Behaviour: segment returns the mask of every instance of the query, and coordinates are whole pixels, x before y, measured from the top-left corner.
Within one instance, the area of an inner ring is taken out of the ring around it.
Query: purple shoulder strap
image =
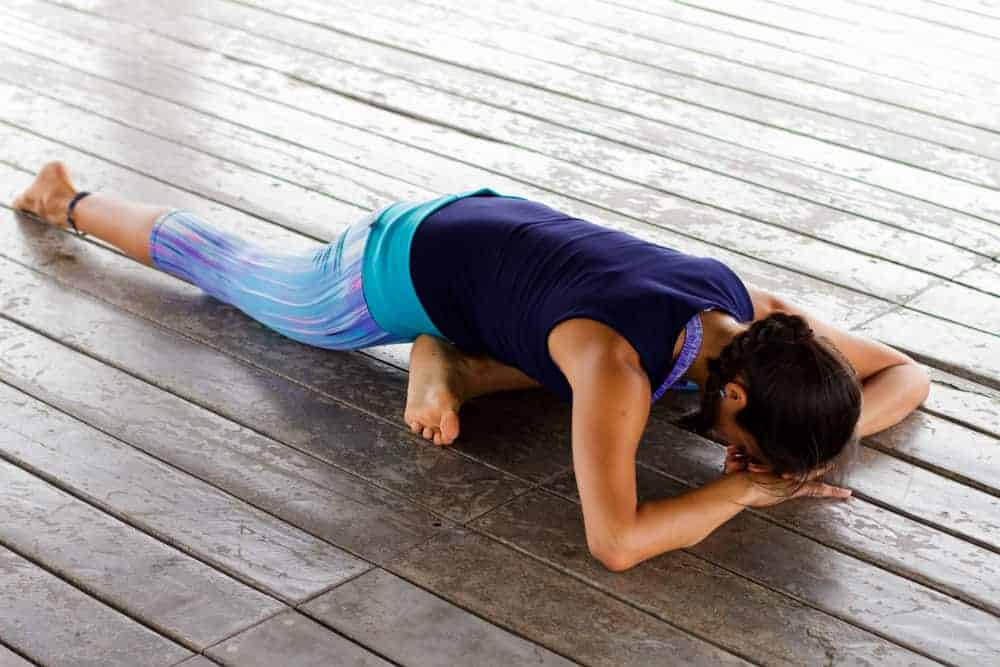
[[[689,368],[696,358],[701,346],[703,332],[699,313],[696,313],[687,323],[685,327],[685,340],[678,358],[672,369],[663,383],[652,396],[651,402],[658,400]]]

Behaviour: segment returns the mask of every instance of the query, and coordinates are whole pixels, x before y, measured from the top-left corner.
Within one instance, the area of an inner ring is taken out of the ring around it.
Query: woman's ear
[[[723,404],[730,408],[730,411],[735,412],[741,410],[746,406],[747,400],[747,396],[745,388],[737,382],[727,382],[723,388],[724,395],[722,396]]]

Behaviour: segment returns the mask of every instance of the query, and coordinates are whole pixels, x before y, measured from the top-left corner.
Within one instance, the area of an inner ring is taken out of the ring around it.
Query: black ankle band
[[[92,193],[85,191],[77,193],[71,200],[67,209],[67,224],[72,230],[78,234],[82,235],[85,234],[78,229],[74,220],[73,219],[73,211],[78,202]]]

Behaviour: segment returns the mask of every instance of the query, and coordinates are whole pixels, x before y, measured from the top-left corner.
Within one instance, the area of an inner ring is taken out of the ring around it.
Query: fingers
[[[728,474],[746,469],[746,457],[738,446],[726,446],[726,458],[724,464],[723,474]]]
[[[846,499],[852,496],[852,490],[820,482],[811,481],[803,485],[795,494],[796,497],[825,497]]]

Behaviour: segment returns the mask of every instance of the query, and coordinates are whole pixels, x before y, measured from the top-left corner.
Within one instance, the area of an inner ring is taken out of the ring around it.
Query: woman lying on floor
[[[102,238],[139,261],[182,278],[286,336],[309,345],[342,350],[413,341],[405,421],[412,430],[439,445],[450,445],[459,435],[459,410],[464,401],[487,393],[544,386],[572,405],[572,451],[590,553],[617,572],[664,552],[693,545],[747,506],[761,507],[804,495],[846,498],[851,492],[819,481],[849,444],[900,421],[927,397],[928,377],[910,358],[882,344],[820,322],[772,294],[748,287],[719,260],[688,255],[570,216],[538,202],[481,189],[422,202],[394,202],[349,225],[336,240],[307,253],[286,254],[219,231],[189,212],[124,201],[105,194],[77,192],[62,164],[50,162],[13,205],[55,225]],[[653,402],[681,379],[699,386],[701,409],[692,421],[697,431],[728,447],[722,478],[676,497],[637,503],[635,454]]]

